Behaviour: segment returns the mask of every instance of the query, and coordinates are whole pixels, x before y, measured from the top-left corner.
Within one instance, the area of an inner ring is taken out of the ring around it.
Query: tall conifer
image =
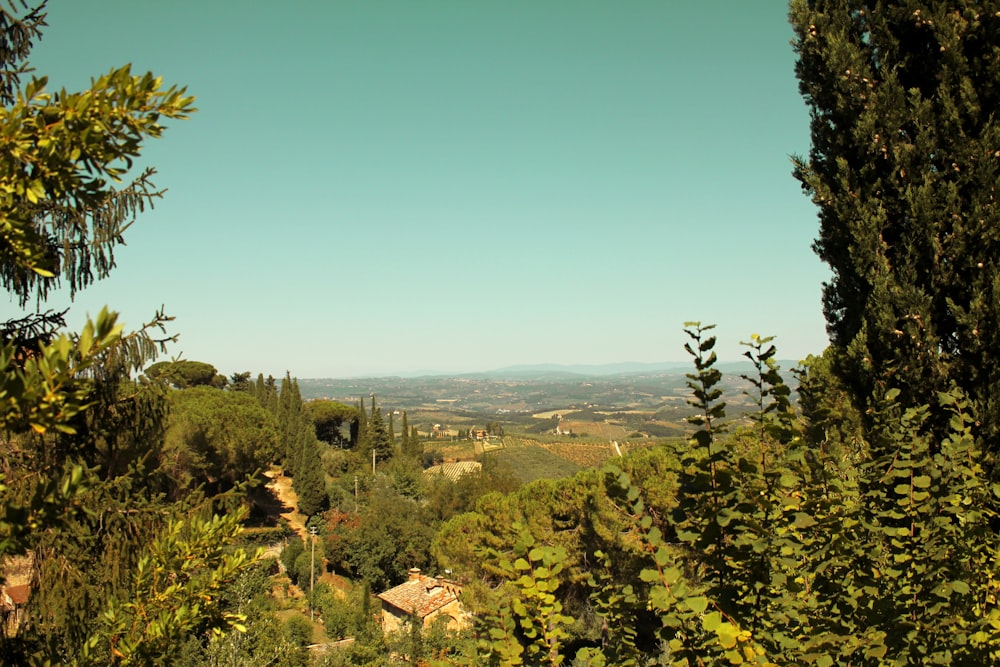
[[[1000,283],[1000,219],[996,201],[1000,162],[1000,62],[995,53],[1000,40],[999,6],[974,0],[867,2],[835,0],[793,0],[790,15],[797,37],[799,87],[810,108],[812,145],[808,159],[796,159],[795,174],[819,208],[820,232],[814,248],[834,273],[824,290],[824,309],[839,365],[838,373],[866,409],[877,403],[872,394],[897,387],[902,405],[936,404],[938,394],[953,381],[974,401],[987,436],[997,434],[1000,423]],[[943,433],[949,416],[939,410],[928,422],[930,428]]]

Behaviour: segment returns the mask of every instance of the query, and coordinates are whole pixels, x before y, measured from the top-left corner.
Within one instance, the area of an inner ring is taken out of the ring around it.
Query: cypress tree
[[[282,381],[278,399],[278,406],[277,415],[279,423],[279,436],[282,440],[278,450],[284,452],[284,464],[287,471],[293,476],[299,471],[299,465],[302,457],[300,433],[302,424],[305,422],[301,397],[296,381],[286,372],[286,378]]]
[[[368,421],[364,402],[362,397],[357,406],[357,411],[358,415],[355,441],[357,451],[366,457],[371,450],[371,439],[369,434]]]
[[[953,380],[977,407],[985,436],[996,436],[1000,422],[1000,368],[995,353],[1000,347],[1000,229],[995,198],[1000,166],[1000,61],[994,53],[1000,41],[1000,6],[972,0],[873,2],[846,3],[841,0],[793,0],[790,16],[797,38],[799,88],[810,108],[812,146],[808,159],[795,159],[795,175],[819,209],[820,234],[813,248],[832,269],[832,280],[824,286],[824,309],[840,377],[866,413],[889,388],[899,389],[898,401],[905,406],[934,405]],[[943,434],[949,418],[947,411],[935,410],[926,428]],[[869,410],[867,428],[875,422]]]
[[[368,425],[368,431],[371,447],[375,452],[376,459],[380,461],[390,459],[393,453],[392,443],[389,437],[389,433],[386,422],[382,414],[381,408],[373,406],[372,415]]]
[[[418,457],[423,456],[423,445],[420,440],[418,432],[418,427],[414,425],[411,427],[410,440],[410,450],[412,454]]]
[[[293,480],[293,486],[298,497],[298,508],[304,515],[311,516],[323,510],[327,502],[326,483],[320,453],[320,444],[311,425],[306,423],[302,423],[298,434],[300,458],[297,467],[298,473]]]
[[[412,456],[412,451],[410,433],[407,414],[405,409],[402,414],[401,427],[401,436],[400,451],[405,456]]]

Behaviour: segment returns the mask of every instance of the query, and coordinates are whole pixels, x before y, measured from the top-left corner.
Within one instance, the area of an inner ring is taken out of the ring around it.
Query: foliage
[[[858,463],[867,456],[867,447],[862,427],[861,415],[853,402],[849,393],[833,369],[836,364],[837,348],[830,346],[819,356],[809,355],[795,371],[799,382],[797,391],[799,399],[798,404],[806,423],[805,437],[810,442],[827,449],[833,459]]]
[[[868,409],[877,403],[876,388],[896,387],[903,407],[932,407],[921,427],[945,438],[950,417],[936,408],[937,394],[955,384],[975,406],[989,449],[995,449],[1000,421],[1000,369],[995,354],[1000,347],[1000,273],[995,194],[998,165],[1000,63],[992,55],[1000,41],[1000,17],[992,3],[964,0],[930,3],[908,0],[872,4],[825,0],[793,0],[790,13],[798,58],[796,73],[811,114],[812,147],[808,158],[795,159],[795,175],[819,210],[820,232],[814,248],[834,274],[824,289],[824,310],[838,362],[833,368],[861,410],[865,428],[871,427]]]
[[[116,191],[108,182],[117,182],[140,152],[143,139],[162,135],[161,118],[186,118],[193,110],[193,99],[176,87],[163,89],[161,79],[150,74],[134,76],[127,65],[94,79],[89,89],[80,92],[46,91],[47,78],[33,78],[21,91],[5,90],[0,125],[5,147],[0,156],[0,272],[4,285],[24,305],[34,296],[44,301],[59,275],[66,280],[71,294],[108,274],[115,265],[113,252],[134,215],[160,195],[149,180],[154,171],[149,169],[129,186]],[[3,10],[6,39],[15,31],[25,29],[37,36],[40,24],[35,13],[20,19]],[[4,69],[23,65],[31,41],[21,54],[4,51]]]
[[[227,549],[239,530],[239,514],[212,518],[213,511],[226,509],[225,499],[207,499],[197,492],[171,503],[164,497],[171,484],[159,467],[166,405],[165,386],[133,379],[173,338],[164,331],[169,318],[159,312],[138,331],[125,334],[114,314],[104,310],[78,333],[64,332],[63,313],[41,310],[50,291],[64,285],[70,295],[108,275],[115,265],[114,252],[137,214],[159,197],[148,169],[123,187],[120,181],[140,152],[144,140],[162,135],[161,119],[182,119],[195,109],[182,88],[165,88],[153,74],[133,76],[128,66],[93,79],[89,90],[48,92],[44,76],[21,86],[21,75],[28,71],[27,57],[44,24],[43,6],[18,14],[19,3],[0,9],[0,133],[5,138],[0,154],[0,276],[4,288],[23,308],[34,299],[36,310],[0,326],[0,450],[0,556],[31,554],[35,582],[26,627],[15,636],[0,636],[0,653],[17,663],[150,664],[169,662],[189,633],[232,628],[236,619],[217,606],[219,590],[253,560],[242,551]]]
[[[392,457],[394,450],[394,445],[390,437],[388,426],[382,414],[381,408],[376,405],[373,397],[372,404],[372,410],[367,425],[365,445],[362,449],[369,457],[374,453],[375,461],[384,461]]]
[[[162,467],[181,488],[207,482],[223,490],[227,489],[269,465],[277,456],[277,423],[273,416],[264,409],[247,392],[229,392],[204,385],[170,393],[170,411],[162,458]]]
[[[240,549],[228,554],[225,545],[234,539],[241,529],[239,513],[207,520],[172,521],[138,562],[134,573],[133,588],[125,598],[112,597],[100,619],[101,631],[88,640],[75,664],[153,665],[168,664],[172,649],[191,633],[208,628],[220,629],[230,626],[242,631],[241,616],[220,610],[218,602],[222,588],[237,577],[253,559]]]
[[[300,462],[297,467],[299,472],[293,479],[293,487],[298,497],[298,510],[308,516],[313,516],[324,510],[328,502],[325,475],[320,456],[320,451],[321,444],[312,428],[307,424],[302,424],[299,437]]]
[[[433,534],[433,529],[424,508],[414,500],[398,495],[386,486],[378,485],[369,495],[366,506],[362,507],[356,521],[341,521],[334,526],[328,539],[327,557],[335,567],[369,583],[374,590],[381,590],[403,582],[410,567],[426,568],[430,561],[428,550]]]
[[[312,642],[312,623],[304,616],[300,614],[294,614],[285,623],[285,630],[294,645],[300,648],[303,648]]]
[[[983,469],[970,404],[958,389],[940,394],[938,407],[951,415],[948,437],[939,441],[926,434],[922,425],[931,408],[903,408],[895,390],[886,391],[873,410],[872,421],[881,437],[869,443],[870,458],[845,476],[844,462],[825,455],[823,448],[805,441],[790,417],[767,339],[754,337],[749,356],[759,373],[748,378],[756,392],[757,424],[733,437],[720,436],[721,402],[708,327],[689,328],[696,371],[689,377],[701,429],[687,446],[678,447],[677,494],[651,494],[649,463],[620,459],[621,466],[607,466],[592,496],[578,495],[589,519],[574,525],[590,539],[570,542],[544,524],[544,516],[561,512],[554,502],[539,496],[483,497],[475,513],[453,518],[439,534],[434,546],[443,562],[463,563],[470,575],[491,581],[502,594],[470,590],[467,602],[487,609],[484,646],[501,665],[521,664],[541,634],[525,635],[523,628],[565,627],[580,648],[575,655],[577,664],[779,664],[862,665],[989,664],[1000,656],[1000,624],[993,557],[999,543],[992,528],[1000,487],[990,484]],[[527,542],[549,548],[550,566],[561,575],[541,587],[575,622],[545,620],[556,608],[533,605],[540,593],[524,565],[512,566],[508,554],[523,552]],[[581,580],[589,591],[591,612],[601,618],[599,639],[580,626],[587,610],[571,604],[579,598]],[[568,657],[557,650],[527,664],[551,663]],[[474,566],[459,546],[470,543],[481,560]],[[508,521],[522,522],[530,536],[513,536]]]
[[[327,400],[312,400],[304,403],[304,410],[307,419],[312,422],[318,439],[332,445],[345,446],[349,444],[349,435],[343,432],[344,428],[358,417],[355,408],[335,401]]]
[[[184,360],[157,362],[146,369],[145,374],[150,379],[162,379],[177,388],[186,388],[198,386],[211,386],[222,389],[228,382],[225,377],[219,374],[213,365],[203,362]]]
[[[560,665],[564,659],[561,650],[562,644],[569,636],[564,626],[572,624],[573,618],[562,613],[564,607],[555,594],[559,584],[558,577],[567,558],[564,547],[536,545],[532,534],[516,524],[514,528],[521,533],[513,546],[514,561],[495,551],[483,555],[496,561],[506,586],[514,589],[509,597],[500,594],[500,604],[484,619],[487,639],[483,640],[482,647],[488,655],[492,651],[502,665]]]

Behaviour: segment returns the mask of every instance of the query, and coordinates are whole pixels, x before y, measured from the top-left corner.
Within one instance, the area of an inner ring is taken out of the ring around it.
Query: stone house
[[[15,636],[25,620],[25,606],[30,596],[30,585],[17,585],[0,588],[0,626],[0,630],[6,636],[10,637]]]
[[[421,574],[420,568],[411,568],[406,582],[377,595],[381,601],[382,611],[381,617],[383,630],[388,633],[398,631],[412,618],[420,619],[425,628],[439,618],[448,617],[447,626],[449,630],[457,631],[470,626],[472,622],[471,616],[458,599],[463,589],[460,585],[440,577],[431,577]]]

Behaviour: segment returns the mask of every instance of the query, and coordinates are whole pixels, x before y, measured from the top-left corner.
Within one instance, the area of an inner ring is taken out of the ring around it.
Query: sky
[[[75,328],[107,303],[134,329],[164,305],[180,338],[170,355],[212,363],[224,374],[243,371],[301,378],[483,371],[521,363],[593,364],[684,360],[684,322],[716,323],[720,358],[735,361],[752,333],[776,336],[780,359],[800,359],[827,346],[820,296],[829,272],[810,249],[818,229],[816,210],[793,177],[790,156],[809,153],[808,111],[798,92],[786,5],[782,0],[422,0],[259,1],[183,0],[50,0],[46,33],[30,60],[55,88],[86,89],[91,78],[127,63],[189,89],[199,111],[144,147],[143,164],[155,166],[166,197],[129,229],[113,275],[76,296],[68,322]]]

